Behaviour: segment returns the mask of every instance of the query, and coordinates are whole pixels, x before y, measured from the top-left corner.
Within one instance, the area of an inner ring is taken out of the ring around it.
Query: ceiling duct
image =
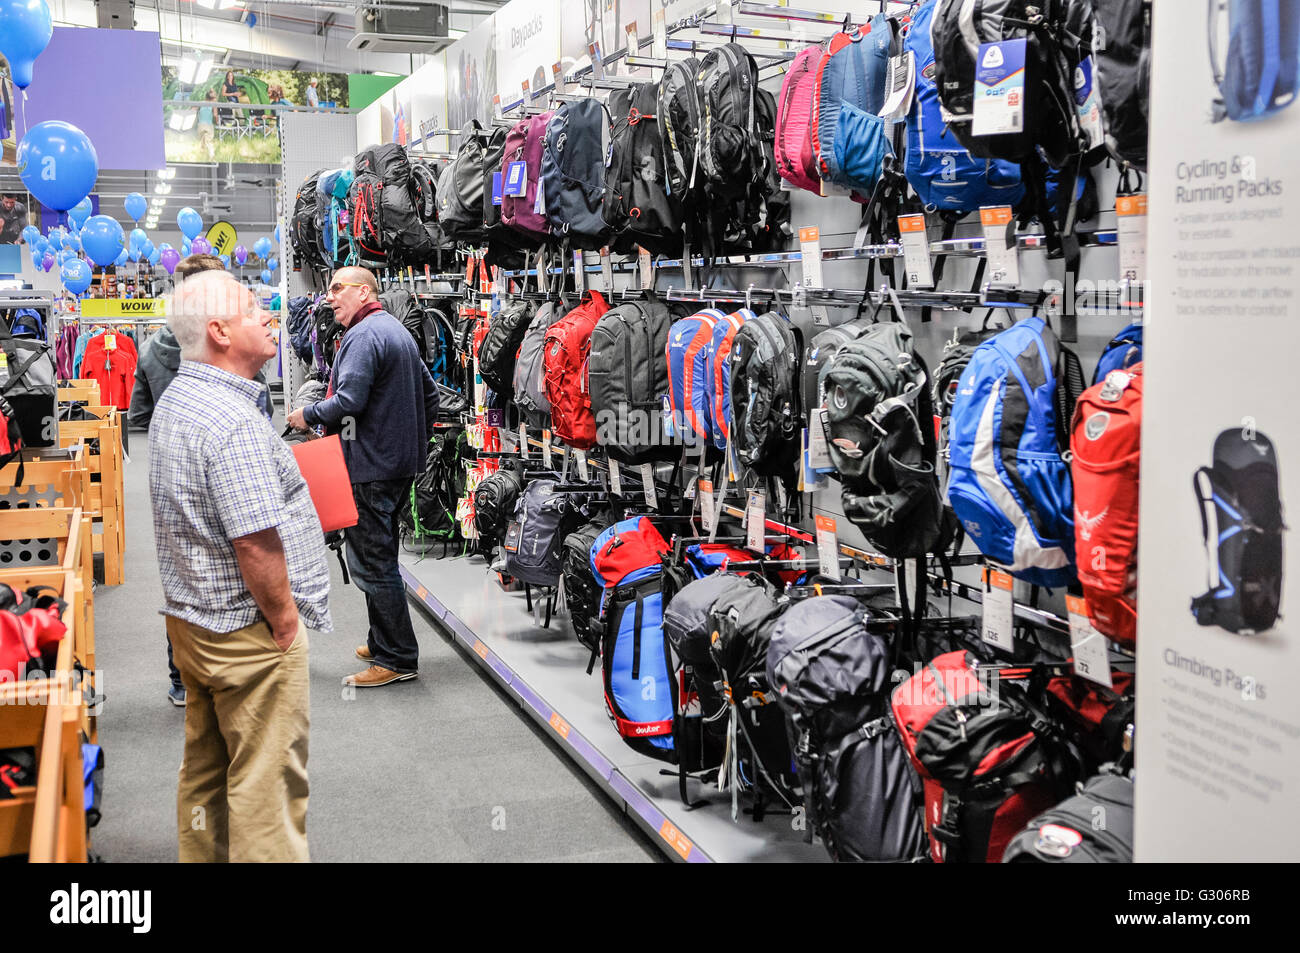
[[[356,33],[348,43],[350,49],[369,52],[417,53],[429,54],[439,52],[451,44],[456,38],[449,36],[449,22],[450,8],[448,4],[413,2],[358,9],[356,16]]]

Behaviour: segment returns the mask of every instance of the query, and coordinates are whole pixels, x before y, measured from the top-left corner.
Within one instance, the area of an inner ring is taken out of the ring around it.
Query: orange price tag
[[[422,585],[417,588],[416,592],[417,598],[423,601],[427,598],[428,594],[427,588]]]
[[[567,739],[571,729],[570,725],[557,713],[553,712],[549,720],[550,726],[563,738]]]
[[[799,242],[810,242],[819,240],[819,228],[816,226],[807,226],[799,228]]]
[[[1116,196],[1116,216],[1148,215],[1148,199],[1146,194],[1134,194],[1130,195]]]
[[[1011,224],[1012,218],[1012,210],[1010,206],[996,206],[994,207],[981,207],[980,212],[980,221],[983,226],[998,226]]]
[[[660,830],[660,835],[683,859],[687,859],[693,847],[693,843],[666,818]]]
[[[488,658],[488,650],[485,644],[476,639],[473,648],[475,653],[485,660]]]
[[[922,232],[926,231],[925,219],[923,214],[911,214],[898,217],[900,231],[905,233]]]

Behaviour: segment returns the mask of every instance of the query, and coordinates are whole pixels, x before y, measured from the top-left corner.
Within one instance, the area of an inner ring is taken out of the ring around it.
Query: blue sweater
[[[381,310],[369,314],[345,332],[333,366],[333,396],[304,408],[304,418],[309,425],[324,424],[330,433],[341,432],[345,460],[353,483],[410,478],[423,471],[428,442],[439,401],[435,384],[420,356],[412,336],[394,316]],[[345,424],[349,417],[355,422],[351,428]]]

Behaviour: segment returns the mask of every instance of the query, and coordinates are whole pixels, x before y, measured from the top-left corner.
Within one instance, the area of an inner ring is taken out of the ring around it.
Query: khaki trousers
[[[301,623],[295,641],[286,652],[280,652],[265,621],[221,635],[168,615],[167,630],[187,694],[184,755],[179,777],[178,804],[179,859],[183,862],[308,862],[306,830],[309,716],[308,635]]]

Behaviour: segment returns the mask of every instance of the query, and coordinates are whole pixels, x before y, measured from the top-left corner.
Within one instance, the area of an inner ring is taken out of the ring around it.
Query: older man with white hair
[[[330,632],[328,565],[318,517],[294,458],[258,406],[260,388],[252,378],[277,349],[268,314],[259,307],[251,291],[222,271],[196,274],[180,284],[170,304],[168,322],[180,346],[181,362],[175,378],[157,403],[151,423],[149,477],[167,628],[188,697],[185,747],[178,792],[178,826],[181,861],[306,861],[307,762],[309,717],[307,628]]]

